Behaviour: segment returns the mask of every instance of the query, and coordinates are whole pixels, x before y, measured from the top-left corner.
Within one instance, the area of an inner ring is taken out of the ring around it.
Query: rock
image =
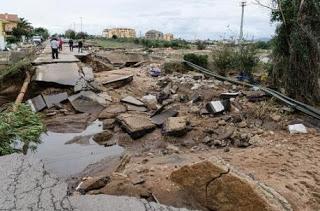
[[[227,124],[225,120],[220,120],[218,123],[219,126],[225,126]]]
[[[107,104],[105,99],[101,97],[98,96],[98,95],[91,91],[81,91],[80,93],[69,97],[68,99],[74,108],[76,110],[83,113],[88,113],[95,114],[100,112],[104,109],[106,104]]]
[[[269,187],[258,181],[254,180],[248,176],[242,174],[229,165],[225,164],[224,162],[214,157],[207,160],[197,163],[191,165],[187,165],[175,171],[170,175],[170,179],[177,184],[178,184],[183,192],[193,198],[202,206],[209,210],[230,211],[228,210],[247,211],[288,211],[292,210],[288,202],[279,194]]]
[[[76,189],[76,191],[78,191],[82,194],[84,194],[88,192],[88,191],[95,190],[102,188],[107,185],[110,181],[110,178],[108,177],[103,176],[101,177],[87,178],[86,180],[80,183]]]
[[[261,91],[247,91],[242,93],[244,93],[244,94],[250,102],[256,102],[263,101],[267,99],[267,96],[265,92]]]
[[[176,94],[179,88],[177,85],[174,85],[170,90],[172,94]]]
[[[122,114],[117,117],[117,120],[120,124],[122,129],[128,133],[133,139],[137,139],[142,137],[146,134],[154,130],[156,126],[157,125],[153,124],[150,118],[146,116],[141,114],[141,115],[126,114]]]
[[[169,151],[171,151],[175,153],[180,153],[179,147],[175,146],[171,144],[167,144],[169,145],[165,148]]]
[[[111,144],[111,146],[116,144],[117,143],[112,144],[114,143],[109,143],[110,139],[113,137],[113,133],[107,130],[103,132],[95,135],[94,137],[93,135],[93,140],[100,145],[106,145],[110,146]]]
[[[106,108],[100,113],[99,118],[100,119],[111,119],[116,117],[120,114],[126,112],[127,110],[126,106],[125,106],[121,104],[115,104],[111,105]]]
[[[212,114],[219,114],[224,112],[230,110],[230,101],[228,100],[225,100],[221,101],[212,101],[206,105],[206,109]]]
[[[144,96],[142,99],[143,102],[146,103],[153,103],[157,104],[157,97],[153,95],[149,95],[151,94]]]
[[[200,108],[197,106],[192,106],[190,109],[190,113],[197,114],[201,113],[200,112]]]
[[[163,128],[163,132],[165,135],[172,136],[181,136],[185,135],[188,131],[187,124],[188,126],[188,122],[186,117],[170,117],[165,123]]]
[[[288,127],[290,134],[297,134],[301,133],[302,134],[306,134],[307,132],[307,128],[302,124],[296,124],[294,125],[289,125]]]
[[[127,110],[130,111],[145,112],[149,110],[145,107],[143,106],[136,106],[128,104],[125,106],[127,106]]]
[[[272,115],[271,117],[273,121],[277,122],[281,122],[279,121],[283,118],[279,115]]]
[[[202,100],[202,96],[198,94],[196,94],[192,96],[192,103],[196,103]]]
[[[239,123],[238,126],[238,127],[242,128],[246,128],[248,126],[246,122],[244,121],[243,121]]]
[[[158,126],[162,126],[166,120],[170,117],[174,117],[178,115],[178,113],[175,109],[171,108],[172,109],[169,109],[165,111],[161,112],[161,113],[156,115],[151,118],[151,121]]]
[[[128,97],[121,99],[121,102],[130,104],[136,106],[144,106],[144,103],[137,99],[131,96],[128,96]]]
[[[103,130],[112,129],[114,129],[116,120],[114,119],[106,119],[102,121],[103,123]]]
[[[241,94],[240,92],[229,93],[228,91],[228,93],[224,93],[220,94],[220,98],[223,99],[228,99],[235,98]]]
[[[221,140],[214,140],[213,143],[214,146],[218,147],[222,147],[223,144]]]
[[[210,145],[211,142],[215,140],[209,136],[207,136],[203,139],[202,143],[208,145]]]

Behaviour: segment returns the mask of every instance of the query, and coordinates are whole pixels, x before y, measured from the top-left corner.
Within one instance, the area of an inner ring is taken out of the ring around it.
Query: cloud
[[[164,0],[160,1],[150,0],[110,0],[106,1],[96,0],[84,1],[68,0],[70,1],[60,0],[51,1],[45,0],[30,0],[26,1],[16,0],[2,0],[1,6],[2,12],[16,13],[21,17],[25,17],[36,26],[43,26],[49,28],[52,33],[56,32],[61,33],[67,29],[75,26],[76,30],[80,30],[80,17],[83,17],[83,29],[93,34],[100,34],[104,28],[113,27],[127,27],[136,28],[138,35],[140,31],[143,33],[151,29],[156,29],[165,32],[171,32],[182,38],[189,39],[205,39],[209,38],[213,39],[217,39],[228,36],[235,36],[239,33],[241,10],[239,5],[240,0]],[[275,26],[270,24],[270,12],[267,10],[249,2],[245,12],[245,25],[244,32],[251,37],[270,37],[274,32]]]

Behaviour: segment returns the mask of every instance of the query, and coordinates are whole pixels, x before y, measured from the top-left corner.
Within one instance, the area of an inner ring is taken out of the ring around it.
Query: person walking
[[[71,40],[70,38],[69,43],[70,52],[73,52],[73,45],[74,43],[72,39]]]
[[[81,39],[79,42],[78,40],[78,53],[82,53],[83,43]]]
[[[58,59],[58,52],[59,44],[57,38],[52,38],[50,42],[51,47],[52,51],[52,59]]]
[[[62,51],[63,49],[63,41],[61,37],[59,39],[59,50]]]

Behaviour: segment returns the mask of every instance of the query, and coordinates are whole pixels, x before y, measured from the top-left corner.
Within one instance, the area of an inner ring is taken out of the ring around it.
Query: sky
[[[14,13],[29,20],[36,27],[47,27],[51,33],[62,33],[70,28],[80,32],[82,16],[82,29],[90,34],[100,35],[105,28],[122,27],[135,28],[138,36],[151,29],[159,30],[165,33],[173,33],[176,37],[189,40],[196,39],[221,39],[239,36],[241,11],[240,0],[85,0],[20,0],[0,0],[0,12]],[[274,33],[275,29],[275,25],[270,23],[270,11],[255,4],[250,0],[248,0],[248,4],[245,9],[244,28],[244,35],[249,39],[270,38]]]

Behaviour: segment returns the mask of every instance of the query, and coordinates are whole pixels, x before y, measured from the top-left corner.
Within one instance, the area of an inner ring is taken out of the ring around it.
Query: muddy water
[[[101,160],[109,157],[112,158],[116,156],[120,156],[124,151],[124,149],[118,146],[108,147],[108,148],[101,146],[97,144],[90,138],[88,142],[79,144],[75,143],[66,145],[65,143],[78,136],[90,136],[98,133],[103,131],[101,122],[97,121],[90,125],[87,129],[81,133],[70,133],[62,134],[50,132],[43,134],[41,138],[42,142],[38,147],[36,152],[34,152],[34,156],[42,160],[45,164],[50,173],[53,173],[59,177],[64,178],[74,175],[80,172],[85,169],[88,165],[93,164]]]

